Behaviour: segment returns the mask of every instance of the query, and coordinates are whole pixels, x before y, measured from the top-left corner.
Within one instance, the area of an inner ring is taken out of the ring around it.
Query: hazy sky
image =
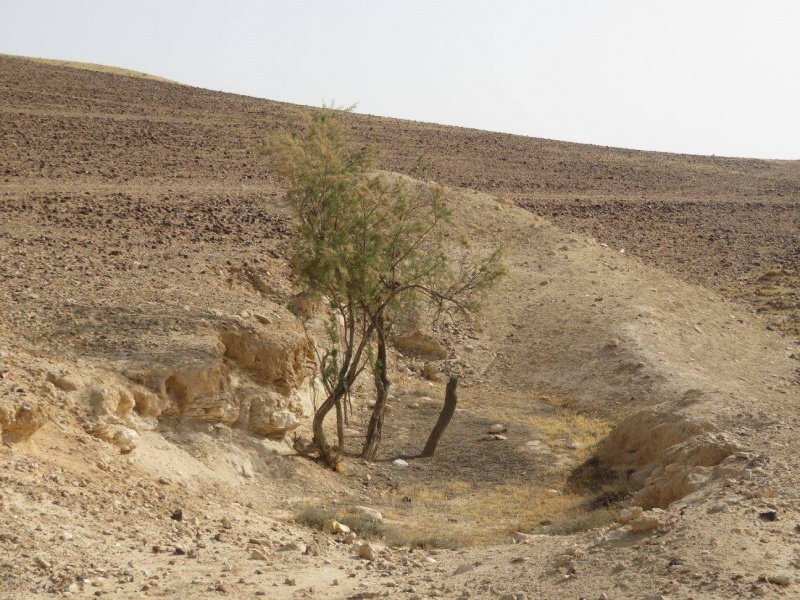
[[[99,63],[140,70],[201,87],[311,105],[358,103],[358,112],[488,129],[563,140],[635,148],[707,154],[800,159],[800,2],[793,0],[551,0],[283,0],[0,0],[0,52]]]

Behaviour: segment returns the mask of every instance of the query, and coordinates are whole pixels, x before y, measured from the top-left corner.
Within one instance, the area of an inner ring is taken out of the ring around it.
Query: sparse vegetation
[[[467,252],[455,257],[445,243],[442,227],[450,217],[443,188],[431,183],[373,173],[370,157],[366,149],[348,150],[335,110],[325,108],[310,115],[304,134],[284,136],[268,144],[268,152],[276,158],[275,168],[289,183],[287,197],[298,219],[292,259],[295,275],[308,292],[324,298],[332,312],[328,330],[329,346],[319,358],[319,372],[328,396],[316,411],[313,426],[314,440],[325,463],[337,470],[344,444],[343,401],[365,368],[371,369],[375,384],[375,404],[366,434],[362,457],[373,460],[381,440],[386,400],[389,391],[387,340],[394,322],[399,316],[425,304],[431,308],[434,320],[457,313],[467,314],[477,309],[476,295],[489,287],[503,273],[499,249],[475,261]],[[328,443],[323,422],[332,409],[336,409],[338,443],[335,447]]]
[[[339,507],[335,510],[312,504],[303,504],[296,512],[294,518],[296,522],[322,531],[325,521],[333,519],[347,526],[358,535],[366,539],[379,540],[388,545],[428,549],[455,549],[471,545],[473,540],[466,534],[459,531],[421,528],[417,525],[401,524],[388,524],[384,522],[371,520],[361,515],[348,512],[346,507]]]
[[[179,83],[165,78],[133,70],[110,66],[83,62],[31,57],[24,57],[31,61],[54,66],[66,67],[89,71],[119,75],[180,85]],[[1,54],[0,56],[10,56]]]

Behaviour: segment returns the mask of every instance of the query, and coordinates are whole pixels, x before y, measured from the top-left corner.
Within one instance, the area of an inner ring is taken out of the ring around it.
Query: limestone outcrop
[[[711,422],[679,414],[654,411],[641,411],[630,416],[614,429],[599,446],[595,456],[600,467],[617,473],[634,490],[633,501],[646,509],[667,507],[671,503],[696,491],[715,479],[732,476],[746,467],[747,455],[742,448],[723,434],[718,432]]]
[[[34,433],[46,423],[48,416],[44,404],[29,399],[5,398],[0,401],[0,441],[7,443],[27,442]]]
[[[214,335],[197,336],[190,347],[176,348],[152,361],[131,364],[123,371],[124,375],[106,374],[87,382],[80,394],[90,411],[86,426],[87,431],[127,452],[135,449],[140,429],[152,429],[161,421],[175,418],[185,420],[224,424],[269,437],[281,437],[300,426],[302,418],[310,415],[313,409],[313,350],[301,327],[291,318],[284,323],[266,325],[233,322]]]

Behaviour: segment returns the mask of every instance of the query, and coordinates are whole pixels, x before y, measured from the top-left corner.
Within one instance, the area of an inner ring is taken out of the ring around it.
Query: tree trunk
[[[374,460],[381,440],[386,400],[390,383],[388,379],[387,352],[383,319],[381,315],[377,320],[376,332],[378,339],[378,350],[374,373],[376,392],[376,401],[369,424],[362,454],[363,459],[370,461]]]
[[[456,390],[459,378],[457,374],[451,374],[447,385],[444,405],[437,421],[420,456],[423,457],[432,457],[434,454],[439,442],[445,431],[455,411],[457,403],[457,399]]]
[[[340,403],[341,396],[344,394],[343,386],[338,383],[332,392],[315,413],[313,421],[313,440],[319,449],[321,459],[331,468],[336,470],[339,460],[340,452],[334,453],[327,441],[324,430],[324,421],[327,415],[333,407]]]
[[[341,397],[337,400],[336,405],[337,444],[339,452],[342,453],[344,449],[344,426],[343,403],[344,399]]]
[[[328,443],[324,430],[324,422],[327,415],[348,393],[361,369],[362,356],[370,337],[374,330],[374,324],[370,324],[361,335],[359,345],[355,346],[355,320],[351,315],[346,336],[346,347],[339,370],[336,384],[331,392],[315,413],[313,421],[313,442],[318,446],[321,458],[325,464],[334,470],[339,471],[342,447],[335,452]]]

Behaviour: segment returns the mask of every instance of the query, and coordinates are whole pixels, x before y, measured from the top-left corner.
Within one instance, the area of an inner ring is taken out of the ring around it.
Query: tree
[[[463,255],[456,258],[446,245],[442,227],[450,217],[443,188],[430,183],[375,172],[367,149],[350,150],[346,147],[342,128],[333,109],[323,108],[310,114],[303,133],[272,139],[267,151],[275,158],[275,169],[288,183],[287,198],[297,218],[291,262],[296,279],[310,292],[328,300],[332,316],[328,327],[329,345],[319,359],[320,374],[327,396],[314,414],[313,435],[323,461],[337,469],[343,450],[343,401],[365,368],[371,368],[375,383],[375,402],[361,455],[372,461],[381,439],[386,399],[389,391],[387,340],[393,322],[402,314],[426,302],[435,319],[476,310],[476,295],[490,286],[503,273],[499,249],[476,262]],[[329,445],[324,428],[325,419],[335,407],[337,418],[337,447]]]

